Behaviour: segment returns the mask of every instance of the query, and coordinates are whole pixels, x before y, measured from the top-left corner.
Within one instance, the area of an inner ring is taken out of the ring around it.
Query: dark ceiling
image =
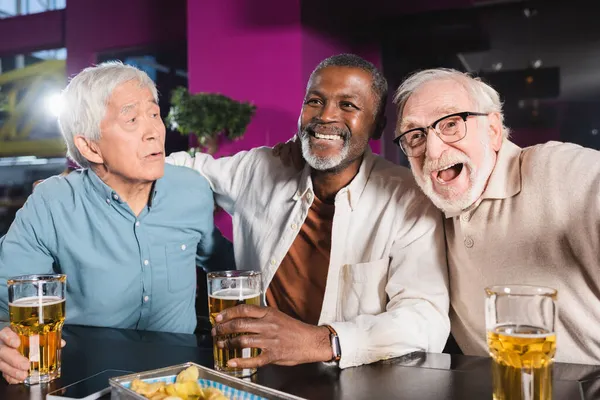
[[[493,71],[495,66],[501,66],[500,71],[529,69],[536,60],[541,60],[541,67],[558,67],[560,76],[558,100],[583,100],[600,99],[600,24],[597,20],[597,14],[591,7],[595,2],[580,0],[430,0],[415,1],[383,0],[358,1],[349,0],[304,0],[303,5],[303,22],[318,29],[350,35],[356,40],[382,43],[386,73],[393,80],[401,80],[406,73],[414,69],[437,66],[455,67],[477,73]]]

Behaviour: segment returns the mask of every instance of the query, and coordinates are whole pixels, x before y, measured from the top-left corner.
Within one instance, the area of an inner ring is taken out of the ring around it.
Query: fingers
[[[18,348],[20,345],[20,340],[18,335],[9,327],[6,327],[1,330],[0,331],[0,341],[4,343],[0,343],[13,348]]]
[[[256,306],[243,304],[238,306],[226,309],[214,318],[217,323],[225,322],[233,319],[240,318],[261,318],[265,316],[267,312],[267,308]]]
[[[217,347],[223,349],[232,349],[255,348],[260,349],[269,347],[269,346],[273,341],[269,339],[266,339],[260,335],[254,335],[251,334],[247,335],[242,335],[234,337],[229,337],[221,338],[217,342]]]
[[[28,359],[21,355],[17,349],[20,345],[20,340],[18,336],[9,326],[0,331],[0,370],[8,383],[20,383],[27,377],[30,364]]]
[[[250,358],[237,358],[230,360],[227,365],[232,368],[256,368],[261,367],[270,363],[270,358],[268,352],[262,352],[259,356]]]
[[[236,319],[218,324],[212,328],[211,333],[214,336],[220,336],[243,333],[253,333],[257,334],[269,331],[270,328],[272,328],[272,324],[259,320],[250,318],[236,318]]]
[[[28,371],[30,366],[29,360],[19,353],[19,351],[8,346],[2,345],[0,348],[0,362],[1,362],[14,368],[19,369],[24,371]],[[4,372],[4,370],[0,367],[0,371]]]
[[[3,361],[0,361],[0,370],[3,374],[3,376],[8,383],[12,384],[17,383],[21,383],[28,375],[28,371],[16,368]]]
[[[305,164],[305,161],[302,155],[302,150],[300,141],[296,141],[290,146],[290,150],[292,162],[295,168],[299,170],[303,169]]]
[[[272,150],[272,154],[277,157],[279,157],[281,150],[284,146],[284,143],[279,143],[275,145]]]

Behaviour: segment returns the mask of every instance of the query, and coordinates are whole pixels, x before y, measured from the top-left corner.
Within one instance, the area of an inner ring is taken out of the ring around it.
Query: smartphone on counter
[[[46,400],[93,400],[98,399],[105,395],[110,393],[109,379],[115,377],[133,373],[132,371],[118,370],[111,370],[113,369],[103,371],[74,383],[47,394]]]

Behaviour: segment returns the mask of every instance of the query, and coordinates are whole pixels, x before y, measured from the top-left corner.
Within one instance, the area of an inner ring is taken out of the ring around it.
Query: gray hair
[[[67,146],[67,155],[80,166],[86,168],[90,167],[90,163],[79,151],[73,142],[76,135],[81,135],[92,141],[98,141],[101,135],[100,130],[100,124],[105,116],[107,104],[114,89],[121,84],[133,80],[138,81],[140,86],[150,89],[154,98],[158,103],[158,95],[155,83],[144,71],[130,65],[126,65],[119,61],[109,61],[83,70],[71,79],[69,83],[62,93],[62,105],[58,120],[60,129]]]
[[[467,110],[470,111],[488,113],[496,112],[500,115],[500,119],[502,126],[503,136],[507,139],[510,133],[509,128],[504,125],[504,115],[502,109],[502,103],[497,91],[477,77],[473,77],[469,74],[452,69],[440,68],[419,71],[408,77],[399,87],[395,93],[393,101],[397,106],[398,122],[402,118],[402,114],[407,101],[414,92],[425,83],[433,81],[449,80],[453,80],[462,85],[470,97],[477,110]]]
[[[337,55],[331,56],[320,62],[310,75],[307,86],[307,91],[315,74],[328,67],[347,67],[360,69],[370,74],[372,78],[372,90],[376,97],[376,120],[384,116],[386,103],[388,94],[388,86],[387,81],[379,69],[375,65],[355,54],[339,54]]]

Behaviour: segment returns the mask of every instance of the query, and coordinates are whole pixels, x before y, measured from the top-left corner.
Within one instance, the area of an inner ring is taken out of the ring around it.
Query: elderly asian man
[[[67,144],[69,156],[84,168],[60,177],[53,177],[37,185],[5,236],[0,239],[0,319],[7,319],[7,299],[6,278],[16,275],[58,273],[67,274],[66,323],[96,326],[190,333],[196,327],[195,304],[196,261],[207,269],[234,269],[232,247],[214,227],[213,216],[214,202],[212,192],[206,180],[194,170],[164,164],[165,127],[159,113],[157,89],[152,81],[143,71],[114,61],[85,69],[71,80],[63,95],[65,106],[59,118],[60,128]],[[18,382],[25,377],[30,362],[16,351],[20,339],[8,327],[0,332],[0,369],[9,383]]]

